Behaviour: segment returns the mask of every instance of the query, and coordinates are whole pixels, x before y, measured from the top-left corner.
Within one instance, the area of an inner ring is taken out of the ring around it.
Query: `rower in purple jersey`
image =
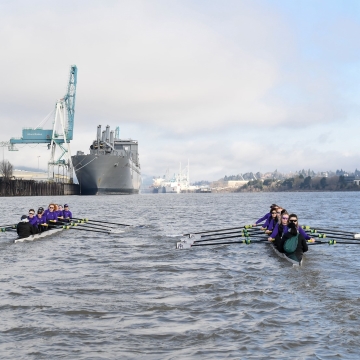
[[[41,207],[39,207],[37,213],[36,218],[35,216],[37,223],[38,231],[41,232],[47,230],[48,225],[46,222],[46,218],[44,214],[44,209]]]
[[[34,209],[30,209],[28,215],[28,219],[30,224],[33,226],[37,227],[37,221],[35,215],[35,211]]]
[[[271,217],[267,219],[265,223],[262,227],[264,229],[266,229],[265,233],[267,234],[271,234],[275,227],[278,223],[277,210],[275,207],[271,209]]]
[[[285,210],[281,216],[281,224],[277,224],[275,227],[268,240],[270,241],[274,241],[274,239],[276,244],[283,236],[285,234],[288,232],[288,225],[289,215]],[[302,227],[297,224],[297,229],[299,233],[300,234],[306,239],[304,240],[313,241],[315,240],[309,236],[302,228]],[[293,216],[296,217],[296,215]]]
[[[58,219],[63,219],[63,209],[62,205],[57,205],[58,209],[56,212],[58,217]]]
[[[32,225],[36,234],[38,232],[37,219],[36,221],[35,211],[34,209],[30,209],[28,215],[29,213],[28,218],[28,220],[31,225],[31,227]]]
[[[44,214],[46,219],[47,224],[50,220],[52,222],[56,222],[58,219],[57,214],[55,210],[56,205],[54,203],[50,203],[52,204],[49,204],[48,210],[46,210]]]
[[[68,204],[64,204],[63,217],[65,219],[72,219],[72,214],[70,210],[69,211],[69,206]]]
[[[284,234],[287,233],[288,229],[288,223],[289,215],[288,213],[284,208],[281,213],[281,219],[280,223],[277,223],[268,240],[269,241],[273,242],[274,246],[277,248],[279,243],[281,242],[281,239]]]
[[[265,220],[265,221],[269,219],[271,216],[271,210],[270,212],[266,214],[261,218],[256,221],[257,222],[252,225],[255,226],[259,225],[259,223],[260,223]],[[279,207],[275,204],[272,204],[270,207],[270,209],[274,208],[278,208]]]

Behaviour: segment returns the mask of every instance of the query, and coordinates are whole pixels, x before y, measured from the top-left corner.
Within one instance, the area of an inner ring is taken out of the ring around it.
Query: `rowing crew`
[[[30,209],[28,216],[22,214],[21,221],[17,225],[17,233],[20,238],[25,238],[38,233],[48,230],[49,224],[59,222],[67,222],[72,218],[72,214],[67,203],[64,205],[64,209],[61,205],[51,203],[45,211],[43,207],[39,207],[36,216],[34,209]]]
[[[297,237],[297,244],[294,252],[301,253],[308,251],[308,247],[307,242],[314,242],[315,240],[308,235],[299,224],[297,215],[293,213],[289,214],[285,209],[273,203],[270,207],[270,212],[255,222],[254,226],[258,225],[265,220],[265,223],[261,227],[269,236],[268,240],[271,241],[279,252],[284,253],[288,252],[287,246],[284,246],[290,238]]]

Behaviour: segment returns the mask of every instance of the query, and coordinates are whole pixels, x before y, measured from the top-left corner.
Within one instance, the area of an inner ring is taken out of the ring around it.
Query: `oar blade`
[[[181,241],[179,242],[177,242],[176,245],[176,249],[180,250],[189,249],[191,248],[192,244]]]

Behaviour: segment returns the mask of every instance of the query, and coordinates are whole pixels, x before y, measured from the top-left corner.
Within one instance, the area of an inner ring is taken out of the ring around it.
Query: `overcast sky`
[[[87,151],[96,134],[97,125],[120,126],[120,137],[138,139],[142,173],[148,175],[163,175],[168,167],[172,174],[189,159],[191,180],[215,180],[223,176],[251,171],[292,171],[304,168],[319,171],[341,168],[351,171],[360,167],[360,148],[358,139],[360,132],[360,1],[303,0],[235,1],[187,0],[109,1],[4,1],[0,2],[0,102],[1,142],[21,135],[22,127],[36,127],[54,107],[56,101],[65,94],[70,64],[78,66],[78,82],[76,98],[74,138],[71,144],[72,152]],[[5,152],[5,157],[15,165],[36,166],[40,155],[40,168],[45,168],[50,154],[46,146],[24,146],[17,152]],[[52,128],[51,119],[43,128]]]

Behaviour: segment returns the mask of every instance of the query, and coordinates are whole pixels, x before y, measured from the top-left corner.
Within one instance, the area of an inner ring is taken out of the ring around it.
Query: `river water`
[[[13,244],[14,232],[0,233],[1,274],[0,279],[0,358],[5,359],[124,359],[129,358],[164,359],[216,359],[220,358],[315,359],[358,359],[360,355],[360,245],[310,246],[302,268],[294,268],[286,261],[276,256],[267,244],[208,246],[182,250],[174,249],[182,233],[250,224],[267,212],[269,204],[274,202],[299,215],[300,224],[360,231],[359,206],[360,192],[312,192],[314,193],[153,194],[135,196],[41,197],[1,198],[1,225],[16,222],[31,207],[45,206],[51,201],[69,204],[74,216],[85,217],[135,225],[125,231],[109,235],[98,233],[70,230],[37,241]]]

